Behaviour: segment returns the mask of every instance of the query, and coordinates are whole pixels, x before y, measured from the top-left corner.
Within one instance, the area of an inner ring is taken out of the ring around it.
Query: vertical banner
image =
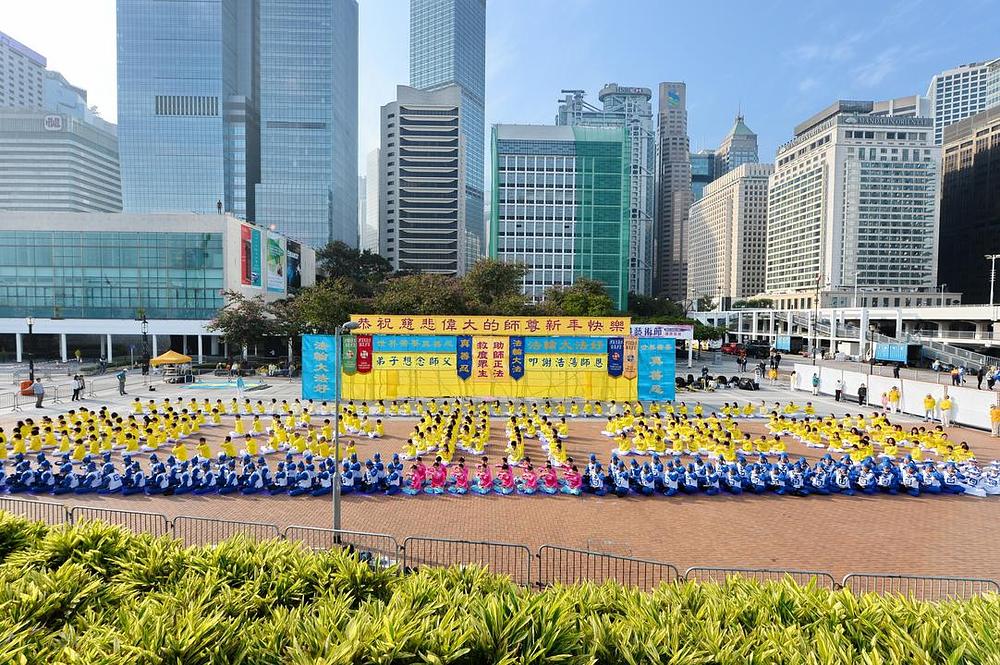
[[[521,379],[524,375],[525,338],[522,336],[510,336],[509,341],[509,375],[515,381]]]
[[[357,339],[352,335],[348,334],[341,337],[342,355],[342,366],[344,374],[354,374],[357,370]]]
[[[266,265],[267,263],[267,291],[278,293],[285,293],[286,285],[285,272],[286,268],[285,247],[285,241],[282,237],[268,235],[267,242]]]
[[[373,352],[373,341],[371,335],[355,335],[357,356],[356,361],[356,368],[358,373],[366,374],[372,371]]]
[[[287,267],[286,271],[287,283],[287,291],[294,292],[301,288],[301,247],[300,243],[288,239],[286,245]]]
[[[674,399],[676,390],[675,378],[676,366],[676,343],[674,339],[662,338],[640,338],[638,350],[638,400],[643,401],[661,401]]]
[[[262,279],[262,238],[260,229],[251,229],[251,243],[250,264],[251,286],[261,288],[263,284]]]
[[[331,335],[302,335],[302,399],[331,400],[335,398],[338,365],[335,350],[335,338]]]
[[[456,369],[458,377],[463,380],[467,380],[472,376],[473,360],[472,336],[466,335],[457,335],[456,356]]]
[[[624,339],[621,337],[609,337],[607,341],[607,369],[609,376],[616,377],[621,376],[623,372]]]
[[[623,376],[628,379],[635,379],[637,375],[638,355],[638,339],[634,336],[627,336],[624,340]]]
[[[252,283],[251,264],[252,244],[251,235],[252,233],[250,227],[241,224],[240,233],[241,233],[240,242],[241,276],[241,284],[249,287]]]
[[[504,337],[490,336],[473,336],[472,342],[473,354],[473,376],[477,379],[506,379],[508,367],[507,358],[507,347],[508,339]]]

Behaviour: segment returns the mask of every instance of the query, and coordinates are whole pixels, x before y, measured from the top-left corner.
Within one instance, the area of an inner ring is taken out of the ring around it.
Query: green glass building
[[[501,261],[523,263],[527,268],[523,289],[526,297],[533,302],[541,301],[547,288],[571,285],[578,278],[590,278],[604,283],[617,308],[624,310],[627,306],[629,233],[629,160],[626,128],[571,126],[495,125],[492,131],[492,186],[490,240],[490,256]]]

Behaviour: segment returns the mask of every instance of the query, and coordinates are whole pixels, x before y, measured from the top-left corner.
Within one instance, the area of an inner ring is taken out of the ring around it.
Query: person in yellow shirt
[[[925,414],[924,419],[925,422],[929,422],[935,420],[935,409],[937,405],[937,402],[933,396],[928,393],[923,400],[923,406]]]
[[[990,408],[989,412],[991,424],[992,437],[1000,437],[1000,404],[995,404]]]
[[[953,402],[950,396],[946,394],[943,396],[938,405],[942,424],[942,426],[946,428],[951,426],[952,411],[953,407]]]

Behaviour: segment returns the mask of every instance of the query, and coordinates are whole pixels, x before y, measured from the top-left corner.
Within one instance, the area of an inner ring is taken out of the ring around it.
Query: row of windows
[[[155,114],[159,116],[218,116],[218,97],[209,96],[174,95],[170,96],[156,95],[155,100]]]

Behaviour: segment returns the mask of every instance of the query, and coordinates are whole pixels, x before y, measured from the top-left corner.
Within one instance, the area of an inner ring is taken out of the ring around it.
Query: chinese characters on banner
[[[357,369],[356,361],[357,353],[357,341],[355,337],[351,335],[347,335],[341,337],[342,361],[343,372],[347,374],[354,374]]]
[[[622,375],[627,379],[634,379],[637,375],[638,353],[638,339],[632,335],[624,339],[624,352],[623,371]]]
[[[643,401],[661,401],[674,399],[676,388],[675,380],[676,374],[676,343],[674,339],[652,338],[640,338],[638,350],[638,400]]]
[[[628,334],[631,321],[630,317],[501,317],[479,316],[419,316],[365,314],[352,316],[351,320],[359,324],[358,333],[389,335],[522,335],[539,336],[550,335],[573,336],[611,336]]]
[[[472,376],[473,358],[473,338],[468,335],[462,335],[457,337],[456,353],[456,365],[457,375],[463,380],[467,380]]]
[[[607,368],[609,376],[617,377],[622,375],[623,367],[624,339],[621,337],[612,337],[607,340]]]
[[[472,340],[473,358],[473,376],[477,379],[505,379],[507,375],[507,338],[491,336],[474,336]]]
[[[630,332],[633,337],[645,337],[668,338],[687,340],[693,340],[694,326],[689,324],[679,324],[675,325],[659,324],[636,324],[630,326]]]
[[[373,343],[371,335],[356,335],[357,358],[356,362],[357,368],[357,372],[363,374],[371,372],[373,359]]]
[[[324,400],[333,399],[335,395],[338,367],[335,349],[335,338],[330,335],[303,335],[302,340],[302,355],[303,359],[302,376],[302,399]]]
[[[509,374],[512,379],[517,380],[521,379],[524,375],[524,368],[525,340],[523,336],[511,336],[509,339]]]

